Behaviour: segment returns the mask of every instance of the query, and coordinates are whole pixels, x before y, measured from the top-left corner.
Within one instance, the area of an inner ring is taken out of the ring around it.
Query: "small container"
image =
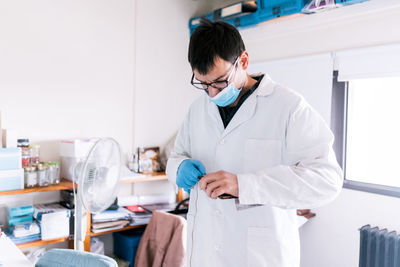
[[[30,165],[30,154],[29,143],[29,139],[18,139],[17,141],[17,145],[20,149],[21,148],[22,166],[24,167]]]
[[[36,171],[36,167],[30,166],[25,166],[24,169],[24,179],[25,187],[28,188],[34,187],[37,186],[38,182],[37,172]]]
[[[22,151],[22,167],[29,166],[30,164],[30,156],[28,155],[24,155]]]
[[[17,146],[20,147],[29,147],[29,139],[18,139],[17,142]]]
[[[39,162],[39,155],[40,145],[31,145],[29,146],[30,152],[30,160],[31,164],[38,164]]]
[[[59,184],[60,182],[60,162],[48,162],[48,178],[49,184]]]
[[[36,166],[37,173],[38,185],[41,186],[47,186],[49,185],[48,176],[48,165],[42,164],[41,163]]]
[[[138,173],[139,171],[139,158],[138,154],[133,154],[133,158],[132,169],[130,169],[134,172]]]

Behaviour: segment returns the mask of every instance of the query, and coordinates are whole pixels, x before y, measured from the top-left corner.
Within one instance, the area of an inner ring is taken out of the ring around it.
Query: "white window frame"
[[[335,138],[334,148],[337,158],[337,159],[343,170],[345,175],[344,180],[344,188],[356,190],[400,198],[400,187],[396,187],[355,181],[346,178],[346,148],[347,126],[348,90],[348,81],[338,81],[339,76],[338,71],[334,71],[332,89],[332,101],[331,124],[332,131],[334,132]]]

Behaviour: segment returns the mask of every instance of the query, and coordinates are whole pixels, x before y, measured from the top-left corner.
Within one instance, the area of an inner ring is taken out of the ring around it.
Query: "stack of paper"
[[[92,232],[97,233],[121,228],[125,226],[131,222],[131,217],[133,213],[128,210],[120,207],[116,210],[106,210],[100,213],[96,214],[92,214]]]
[[[177,204],[178,203],[155,203],[157,204],[138,205],[126,206],[125,208],[131,211],[132,213],[131,217],[132,219],[131,225],[137,225],[148,224],[149,221],[152,215],[152,212],[156,210],[160,211],[169,212],[174,210]]]
[[[98,233],[106,231],[118,229],[122,228],[130,223],[130,221],[128,220],[119,220],[115,221],[101,222],[92,223],[92,232],[94,233]]]
[[[132,219],[130,225],[139,225],[148,224],[150,219],[152,215],[152,213],[148,211],[144,212],[134,212],[131,217]]]
[[[151,212],[156,210],[161,211],[167,212],[174,211],[176,206],[179,203],[156,203],[158,204],[153,204],[141,205],[141,207]]]
[[[139,225],[148,224],[149,221],[152,214],[152,211],[148,210],[144,208],[140,205],[134,205],[125,207],[127,209],[132,212],[131,219],[131,224],[129,225]]]
[[[171,199],[170,195],[158,194],[154,195],[134,195],[118,197],[118,205],[121,206],[144,205],[151,204],[165,203],[169,203],[172,202]]]

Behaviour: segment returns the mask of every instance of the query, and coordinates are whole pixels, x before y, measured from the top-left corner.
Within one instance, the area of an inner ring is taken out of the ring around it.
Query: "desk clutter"
[[[39,156],[40,145],[29,145],[29,139],[25,138],[23,139],[18,139],[16,144],[9,144],[11,147],[4,148],[0,148],[0,191],[18,190],[26,188],[30,188],[38,186],[47,186],[53,184],[60,184],[60,162],[56,161],[50,161],[44,162],[40,161]]]
[[[130,226],[139,225],[147,225],[149,222],[151,217],[154,210],[162,210],[167,212],[175,210],[176,203],[160,202],[150,204],[142,205],[121,206],[117,206],[117,208],[113,208],[109,209],[97,214],[92,214],[92,227],[91,231],[94,233],[99,233],[107,231],[119,229],[124,227],[128,225]]]
[[[171,201],[170,197],[166,195],[144,195],[142,196],[132,196],[120,197],[114,201],[114,202],[109,208],[102,212],[95,214],[91,214],[91,233],[98,233],[120,229],[126,226],[143,225],[147,225],[154,210],[172,211],[176,208],[176,203]],[[72,210],[74,207],[74,196],[72,190],[61,190],[61,205]]]
[[[69,225],[71,214],[70,210],[56,203],[44,204],[29,206],[24,206],[8,208],[8,217],[7,215],[8,223],[8,229],[7,236],[16,244],[40,240],[50,240],[58,238],[68,237],[70,233]]]
[[[34,210],[33,206],[22,206],[24,207],[8,208],[8,222],[9,236],[12,241],[17,244],[25,242],[34,241],[40,239],[40,230],[39,226],[36,221],[35,223],[33,218]]]
[[[38,186],[46,186],[60,183],[60,161],[40,161],[40,144],[31,144],[29,138],[19,136],[18,132],[12,129],[3,129],[2,124],[3,115],[0,109],[0,187],[0,191],[6,191],[21,190],[25,188],[30,188]]]
[[[106,231],[114,230],[122,228],[132,222],[132,213],[128,210],[122,207],[118,207],[117,209],[109,209],[97,214],[92,214],[92,218],[91,231],[94,233],[98,233]]]
[[[41,204],[13,207],[7,209],[7,236],[16,244],[40,240],[46,241],[54,239],[72,237],[74,228],[73,225],[74,221],[73,214],[74,203],[72,190],[63,190],[61,194],[62,200],[58,203]],[[140,205],[118,206],[116,201],[106,210],[96,214],[91,214],[91,233],[100,233],[120,229],[126,226],[143,225],[148,224],[154,210],[159,210],[169,212],[175,209],[177,203],[161,202],[156,202]],[[160,199],[154,196],[148,198]]]
[[[51,184],[60,184],[60,162],[57,161],[41,162],[39,158],[40,152],[40,145],[29,145],[29,139],[17,139],[17,146],[20,150],[22,167],[24,168],[24,182],[25,188],[28,188],[38,186],[47,186]]]

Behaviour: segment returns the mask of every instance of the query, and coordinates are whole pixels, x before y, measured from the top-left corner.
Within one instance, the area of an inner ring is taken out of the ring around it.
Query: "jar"
[[[47,186],[49,185],[48,176],[48,166],[40,163],[36,166],[37,172],[38,185],[41,186]]]
[[[29,145],[29,139],[18,139],[17,142],[17,146],[20,147],[28,147]]]
[[[29,143],[29,139],[18,139],[17,142],[17,146],[21,149],[22,165],[24,167],[30,165],[30,154]]]
[[[34,187],[37,186],[38,182],[36,168],[32,166],[25,166],[24,169],[24,179],[25,187],[28,188]]]
[[[39,162],[39,155],[40,145],[31,145],[29,146],[30,152],[30,160],[31,164],[38,164]]]
[[[48,180],[50,184],[59,184],[60,182],[60,162],[48,162]]]

